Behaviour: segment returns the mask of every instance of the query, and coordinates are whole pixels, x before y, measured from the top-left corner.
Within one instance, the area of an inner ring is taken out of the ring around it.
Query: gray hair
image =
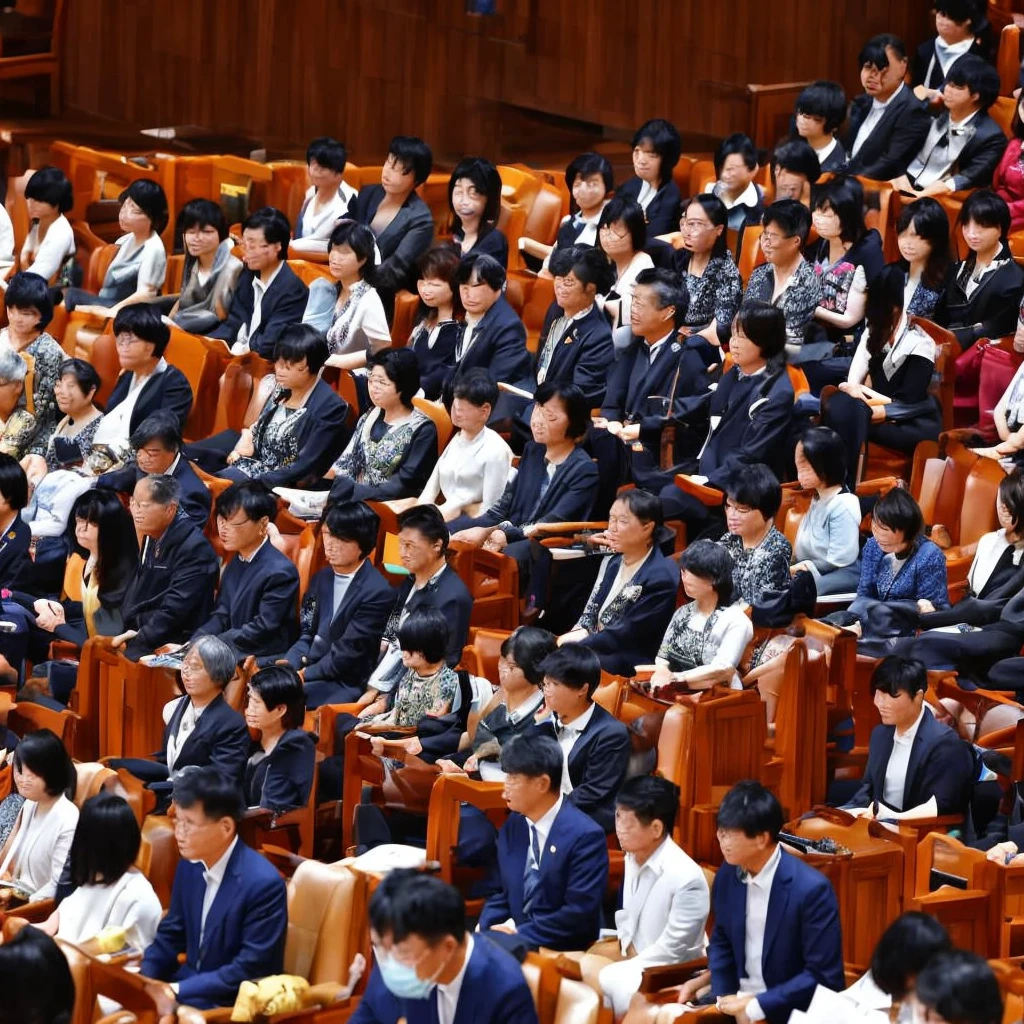
[[[197,653],[207,673],[213,682],[223,690],[234,677],[236,670],[236,657],[232,648],[218,637],[204,634],[194,640],[192,646]]]
[[[6,347],[1,347],[0,352],[0,380],[7,382],[23,382],[27,374],[28,368],[26,363],[19,354]]]
[[[143,478],[149,485],[150,500],[155,504],[163,506],[179,505],[181,497],[181,485],[177,479],[169,475],[151,474]]]

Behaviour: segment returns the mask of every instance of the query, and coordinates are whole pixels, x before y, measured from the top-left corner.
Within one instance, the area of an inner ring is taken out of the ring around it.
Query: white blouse
[[[490,428],[485,427],[471,440],[467,440],[461,430],[454,435],[435,465],[434,469],[418,500],[419,504],[432,504],[443,494],[445,500],[439,505],[443,514],[464,509],[468,505],[480,503],[485,510],[497,502],[504,490],[510,470],[513,453],[502,437]]]
[[[292,241],[290,247],[298,252],[327,252],[329,239],[338,220],[346,216],[351,202],[357,191],[343,181],[340,185],[337,193],[327,205],[316,208],[315,187],[310,185],[305,194],[303,208],[296,226],[295,237]]]
[[[67,858],[78,822],[79,812],[77,806],[63,794],[43,817],[37,817],[38,806],[36,802],[27,800],[22,807],[14,831],[8,841],[6,855],[0,867],[0,876],[9,875],[23,887],[31,892],[32,902],[53,897]]]
[[[636,278],[642,270],[654,268],[654,264],[649,254],[641,250],[636,254],[615,283],[614,290],[620,297],[618,316],[612,326],[613,330],[620,326],[629,326],[631,317],[631,309],[633,293]],[[607,300],[607,296],[597,296],[595,301],[599,309],[603,310]]]
[[[983,535],[978,541],[975,554],[967,578],[972,593],[977,594],[985,587],[999,560],[1009,545],[1004,528]],[[1014,565],[1019,565],[1024,554],[1024,546],[1018,545],[1012,557]]]
[[[51,282],[69,256],[75,255],[76,247],[72,228],[66,217],[62,214],[56,218],[47,231],[43,241],[39,242],[38,222],[33,222],[23,244],[20,256],[21,268],[37,274]]]
[[[154,940],[162,914],[161,904],[151,884],[141,872],[131,867],[118,881],[111,885],[96,884],[80,886],[60,904],[57,937],[76,944],[92,939],[107,926],[125,928],[127,944],[139,950],[145,950]]]

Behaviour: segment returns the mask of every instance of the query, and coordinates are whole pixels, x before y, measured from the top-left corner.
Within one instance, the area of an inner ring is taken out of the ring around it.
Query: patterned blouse
[[[821,282],[812,265],[802,259],[795,273],[777,299],[773,301],[775,286],[775,269],[771,263],[762,264],[752,271],[744,296],[746,300],[758,300],[774,304],[784,311],[787,333],[790,342],[802,343],[805,328],[811,321],[822,297]]]
[[[425,716],[440,717],[450,712],[459,684],[457,672],[444,664],[438,671],[428,676],[422,676],[409,668],[396,685],[394,705],[390,711],[382,715],[374,716],[367,721],[399,727],[414,726]]]
[[[306,413],[306,405],[292,410],[279,402],[282,388],[275,387],[251,428],[254,455],[237,459],[233,466],[250,478],[256,478],[266,473],[278,470],[293,463],[299,457],[299,445],[296,428]]]
[[[57,425],[47,442],[44,455],[48,471],[58,470],[79,461],[84,463],[92,447],[94,437],[102,420],[102,415],[97,415],[74,434],[65,434],[64,431],[70,430],[74,425],[68,417],[64,417]],[[77,460],[68,458],[66,453],[63,457],[58,455],[57,439],[63,439],[65,454],[69,445],[76,446],[80,458]]]
[[[745,548],[741,538],[727,532],[719,541],[731,555],[734,563],[733,583],[737,597],[751,606],[759,602],[766,591],[787,591],[791,582],[790,569],[792,550],[790,543],[780,531],[772,526],[759,545],[750,549]]]
[[[0,426],[0,452],[10,455],[20,461],[29,451],[29,447],[36,434],[36,423],[34,415],[21,408],[15,410],[5,423]]]
[[[388,427],[379,408],[374,408],[360,417],[351,440],[333,467],[336,476],[342,475],[350,477],[358,483],[377,487],[392,477],[404,459],[413,436],[419,427],[431,420],[417,408],[404,422]]]
[[[589,633],[601,630],[624,616],[630,616],[631,606],[642,596],[643,586],[632,582],[633,578],[645,562],[638,564],[623,584],[602,609],[601,604],[608,597],[598,598],[605,577],[614,563],[615,574],[609,594],[613,592],[623,565],[621,556],[614,556],[604,558],[584,610],[573,629],[584,629]]]
[[[689,252],[680,249],[676,254],[675,265],[689,296],[689,303],[683,326],[701,330],[716,320],[719,327],[728,327],[734,318],[742,297],[742,284],[738,270],[730,254],[711,257],[701,277],[688,273]]]
[[[67,357],[60,345],[54,338],[44,331],[20,353],[33,373],[32,401],[35,420],[35,434],[26,454],[45,455],[47,444],[60,418],[54,390],[60,365]],[[0,345],[9,345],[7,328],[0,331]],[[18,404],[22,408],[27,408],[27,399],[24,393]]]

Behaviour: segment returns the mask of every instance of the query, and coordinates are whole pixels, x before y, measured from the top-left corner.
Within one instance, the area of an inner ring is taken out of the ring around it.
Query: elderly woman
[[[9,348],[0,348],[0,452],[10,455],[19,461],[26,456],[37,432],[35,417],[24,408],[25,380],[29,369],[21,356]]]

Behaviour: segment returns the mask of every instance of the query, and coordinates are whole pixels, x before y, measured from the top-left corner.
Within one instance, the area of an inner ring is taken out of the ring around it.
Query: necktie
[[[531,842],[526,861],[524,876],[523,893],[523,912],[528,912],[532,900],[540,881],[540,874],[539,867],[540,857],[539,838],[536,828],[532,823],[528,823],[531,837]]]

